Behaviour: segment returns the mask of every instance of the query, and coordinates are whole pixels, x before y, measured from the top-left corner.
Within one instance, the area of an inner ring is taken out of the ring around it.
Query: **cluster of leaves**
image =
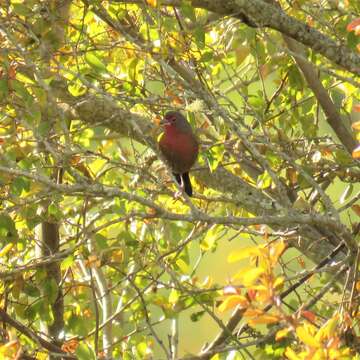
[[[239,250],[230,254],[228,259],[231,263],[246,259],[251,265],[247,268],[242,268],[232,279],[232,285],[226,287],[224,291],[225,298],[219,307],[220,312],[235,308],[243,310],[244,325],[257,329],[259,325],[267,325],[267,333],[266,337],[271,339],[277,344],[272,347],[267,346],[264,350],[268,355],[276,358],[284,356],[291,360],[310,359],[351,359],[353,351],[347,345],[343,334],[350,331],[358,326],[357,320],[359,313],[350,314],[346,312],[339,313],[335,312],[325,320],[312,311],[307,310],[306,304],[294,302],[289,306],[282,302],[282,292],[286,280],[283,275],[279,275],[278,267],[279,259],[287,248],[283,241]],[[264,342],[261,336],[257,346],[263,347]]]

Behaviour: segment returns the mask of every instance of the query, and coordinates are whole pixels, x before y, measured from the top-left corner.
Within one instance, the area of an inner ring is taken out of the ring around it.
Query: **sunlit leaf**
[[[235,262],[254,256],[256,256],[260,254],[259,249],[258,247],[247,247],[249,248],[245,248],[232,252],[228,257],[228,262],[232,263]]]
[[[340,318],[338,314],[336,314],[333,318],[329,319],[321,328],[318,332],[316,336],[316,339],[319,341],[323,339],[324,338],[329,338],[333,336],[334,336],[340,321]]]
[[[272,179],[270,175],[266,170],[265,172],[258,176],[257,181],[257,187],[260,189],[265,189],[271,186],[272,182]]]
[[[280,319],[278,316],[275,315],[266,314],[256,317],[252,318],[248,321],[248,325],[253,326],[261,324],[266,325],[270,324],[277,323],[281,320]]]
[[[322,345],[321,344],[320,342],[316,340],[314,336],[308,332],[306,328],[302,326],[300,326],[296,328],[296,333],[299,339],[305,344],[311,347],[318,348]]]
[[[189,265],[182,259],[177,259],[176,262],[177,267],[178,267],[183,274],[185,274],[189,273]]]
[[[286,249],[287,247],[286,243],[283,241],[278,241],[270,247],[270,251],[269,256],[270,254],[270,259],[273,265],[275,265],[278,261],[278,260],[282,255]]]
[[[168,301],[172,304],[176,304],[178,301],[180,297],[180,292],[175,289],[172,289],[170,293]]]
[[[154,9],[157,5],[157,0],[146,0],[146,3],[152,7],[154,7]]]
[[[3,257],[7,255],[11,250],[14,246],[16,244],[12,243],[10,243],[6,245],[0,250],[0,257]]]
[[[241,295],[232,295],[225,298],[225,299],[218,308],[220,312],[224,312],[237,306],[243,307],[247,307],[249,303],[246,297]]]
[[[290,360],[302,360],[302,358],[298,356],[297,355],[290,347],[287,347],[285,351],[285,356]]]
[[[284,284],[285,280],[284,277],[277,277],[273,284],[273,286],[276,290],[276,288],[281,288]]]
[[[356,130],[360,131],[360,121],[356,121],[358,122],[352,123],[352,125],[351,125],[354,130]]]
[[[223,226],[215,225],[213,225],[206,233],[205,237],[201,240],[200,245],[201,249],[205,251],[211,250],[214,246],[216,241],[219,237],[220,234],[223,230]]]
[[[285,328],[280,330],[276,333],[275,338],[276,342],[277,341],[281,340],[286,337],[291,330],[291,328]]]
[[[235,280],[241,280],[242,283],[246,286],[252,285],[265,271],[265,269],[261,267],[256,267],[254,268],[242,269],[232,278]]]
[[[359,159],[360,157],[360,145],[358,145],[352,152],[352,157],[355,159]]]

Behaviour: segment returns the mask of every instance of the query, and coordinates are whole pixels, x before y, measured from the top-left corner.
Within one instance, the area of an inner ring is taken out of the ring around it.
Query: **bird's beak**
[[[160,121],[160,124],[161,126],[170,125],[170,122],[164,118]]]

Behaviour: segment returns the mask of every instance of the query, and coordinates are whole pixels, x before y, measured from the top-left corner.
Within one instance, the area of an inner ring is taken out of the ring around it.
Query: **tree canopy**
[[[360,3],[355,0],[107,0],[5,0],[0,7],[0,281],[0,357],[4,359],[303,359],[360,359],[359,157],[360,111]],[[173,109],[187,117],[200,143],[199,157],[191,172],[194,194],[189,198],[177,183],[158,147],[162,117]]]

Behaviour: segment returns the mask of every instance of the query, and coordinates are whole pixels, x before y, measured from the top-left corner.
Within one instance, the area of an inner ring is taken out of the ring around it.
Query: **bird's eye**
[[[176,117],[174,116],[169,116],[165,118],[170,122],[174,123],[176,121]]]

